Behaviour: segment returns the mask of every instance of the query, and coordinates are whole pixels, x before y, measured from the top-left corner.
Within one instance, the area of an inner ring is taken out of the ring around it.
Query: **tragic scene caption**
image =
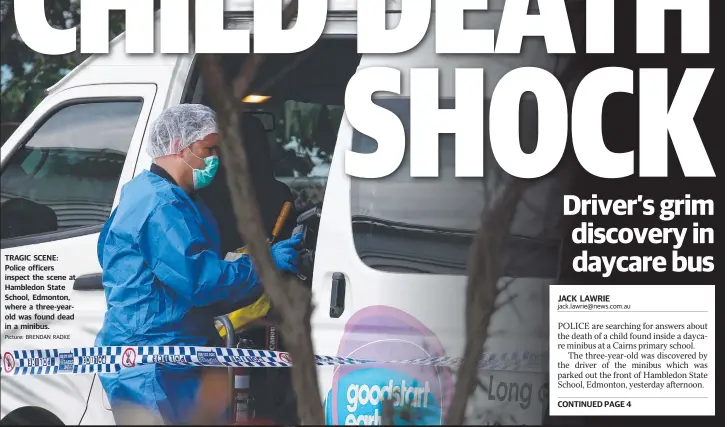
[[[2,261],[3,287],[2,316],[2,335],[4,340],[69,340],[72,336],[62,330],[65,322],[76,321],[75,306],[71,299],[69,283],[77,278],[57,272],[60,261],[59,256],[54,254],[46,255],[4,254]],[[59,329],[51,331],[51,324]]]

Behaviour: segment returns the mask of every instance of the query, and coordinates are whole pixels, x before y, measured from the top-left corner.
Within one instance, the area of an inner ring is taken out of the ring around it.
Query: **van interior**
[[[293,201],[295,208],[280,238],[288,237],[297,216],[315,206],[321,207],[330,164],[343,114],[346,85],[358,68],[361,58],[354,37],[322,37],[314,47],[299,54],[269,55],[256,75],[249,92],[240,102],[243,119],[242,132],[252,178],[266,231],[270,232],[285,201]],[[454,150],[453,135],[440,135],[441,179],[412,179],[407,167],[402,167],[389,177],[378,180],[351,179],[351,223],[356,250],[361,260],[371,268],[393,273],[466,275],[467,255],[472,238],[479,225],[482,208],[482,179],[454,178]],[[256,418],[285,425],[297,423],[294,397],[288,369],[255,369],[251,378]],[[506,272],[514,277],[551,277],[556,276],[559,240],[533,231],[541,238],[513,235],[509,240],[505,258]],[[218,179],[200,194],[215,216],[221,232],[223,254],[241,247],[245,244],[237,229],[228,187],[221,167]],[[182,102],[211,105],[201,80],[199,70],[194,69]],[[229,84],[248,57],[241,55],[226,55],[221,58],[224,74]],[[406,130],[410,121],[408,100],[392,98],[381,105],[398,115]],[[377,141],[354,130],[352,144],[354,152],[373,152]],[[255,348],[265,341],[264,328],[253,327],[243,333]],[[526,233],[529,225],[536,223],[530,215],[521,213],[518,221]],[[453,108],[451,98],[440,101],[440,108]],[[554,214],[539,219],[546,222],[558,216]],[[558,204],[550,204],[548,211],[556,212]]]
[[[338,36],[323,36],[314,47],[298,54],[268,55],[252,83],[249,95],[240,100],[242,134],[248,158],[249,169],[266,232],[270,233],[285,201],[292,201],[295,207],[278,239],[289,238],[297,216],[311,208],[321,207],[330,164],[343,111],[346,86],[358,67],[361,55],[357,53],[355,38]],[[256,420],[267,420],[279,425],[297,424],[296,411],[289,370],[279,369],[254,369],[251,377],[252,403]],[[226,172],[221,164],[217,177],[210,186],[200,191],[200,195],[215,216],[220,230],[222,253],[228,253],[245,245],[243,239],[237,230],[229,189],[225,178]],[[199,103],[211,106],[210,97],[205,92],[198,64],[194,65],[182,103]],[[229,85],[249,57],[243,55],[223,55],[221,64]],[[265,340],[265,328],[252,326],[242,334],[255,349]]]
[[[286,54],[268,55],[251,86],[250,94],[240,101],[244,114],[243,135],[249,160],[250,171],[256,184],[269,184],[265,179],[272,175],[292,191],[295,209],[293,217],[315,206],[321,206],[326,180],[339,126],[342,118],[346,85],[358,67],[360,56],[356,51],[355,37],[322,37],[314,47],[298,54]],[[215,215],[223,234],[237,234],[228,189],[224,179],[216,179],[214,187],[200,193]],[[279,188],[271,189],[269,185],[254,185],[267,233],[271,231],[283,203]],[[191,75],[183,102],[210,105],[210,100],[204,89],[198,67]],[[230,82],[243,66],[246,55],[222,55],[222,66],[226,77]],[[229,237],[222,244],[222,253],[234,250],[244,245],[241,236]],[[219,175],[225,176],[224,168],[220,166]]]

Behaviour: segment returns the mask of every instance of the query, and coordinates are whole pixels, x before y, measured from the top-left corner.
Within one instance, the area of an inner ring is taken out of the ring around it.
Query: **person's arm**
[[[224,261],[212,250],[208,248],[207,240],[187,207],[180,204],[166,204],[156,207],[139,232],[138,245],[147,263],[151,268],[154,275],[165,285],[171,288],[178,296],[187,300],[194,306],[207,306],[230,299],[238,300],[255,291],[259,284],[248,256],[232,262]]]

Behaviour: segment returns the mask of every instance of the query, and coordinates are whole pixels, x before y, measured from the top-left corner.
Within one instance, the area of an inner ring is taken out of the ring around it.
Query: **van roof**
[[[173,66],[177,55],[127,55],[118,47],[125,38],[124,32],[110,42],[109,55],[92,55],[85,60],[57,82],[46,89],[46,93],[51,93],[63,87],[83,70],[93,65],[120,65],[127,66],[142,65]],[[328,10],[335,13],[345,12],[356,13],[358,0],[328,0]],[[236,12],[252,12],[254,0],[224,0],[224,7],[226,12],[234,14]],[[386,0],[387,12],[402,12],[402,0]],[[498,11],[503,10],[506,0],[489,0],[487,10]],[[159,12],[155,19],[155,31],[159,31]],[[435,0],[432,0],[432,10],[435,10]],[[159,35],[154,34],[158,41]],[[291,0],[285,0],[286,4]]]
[[[357,9],[357,4],[358,0],[328,0],[328,10],[335,12],[355,12]],[[225,0],[225,10],[230,12],[237,11],[253,11],[253,0]],[[386,7],[388,11],[402,11],[402,0],[386,0]],[[503,10],[506,0],[490,0],[488,3],[488,10]],[[432,4],[432,10],[436,9],[435,0],[431,0]],[[291,0],[285,0],[287,4]],[[363,1],[371,1],[369,0],[360,0]]]
[[[328,0],[328,11],[357,11],[357,0]],[[254,0],[225,0],[225,10],[230,12],[237,11],[253,11],[253,4]],[[387,0],[387,10],[394,11],[401,11],[402,4],[402,0]],[[285,3],[289,3],[291,0],[285,0]],[[364,1],[371,1],[369,0],[361,0]]]
[[[126,55],[122,47],[125,36],[125,31],[110,41],[109,53],[100,55],[93,54],[88,57],[58,81],[46,89],[46,95],[62,89],[84,70],[95,65],[112,66],[174,66],[178,55]],[[241,13],[252,13],[254,0],[224,0],[224,10],[230,14]],[[328,9],[332,12],[356,12],[357,0],[329,0]],[[401,10],[401,0],[387,0],[387,10],[394,12]],[[155,38],[158,42],[154,50],[158,50],[160,12],[157,12],[155,18]],[[285,0],[286,4],[291,0]]]

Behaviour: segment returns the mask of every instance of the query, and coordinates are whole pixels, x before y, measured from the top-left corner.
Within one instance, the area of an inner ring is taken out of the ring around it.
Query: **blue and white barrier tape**
[[[34,375],[111,373],[141,365],[158,364],[182,366],[229,367],[290,367],[292,363],[288,353],[276,351],[213,347],[169,346],[135,346],[129,347],[114,346],[110,347],[93,347],[69,349],[37,350],[17,350],[5,352],[3,356],[3,376]],[[523,352],[510,353],[486,353],[478,365],[481,370],[515,371],[524,372],[543,372],[546,363],[543,353]],[[315,355],[315,364],[323,366],[358,365],[365,364],[399,364],[446,367],[457,367],[461,362],[461,358],[445,357],[384,361]]]

